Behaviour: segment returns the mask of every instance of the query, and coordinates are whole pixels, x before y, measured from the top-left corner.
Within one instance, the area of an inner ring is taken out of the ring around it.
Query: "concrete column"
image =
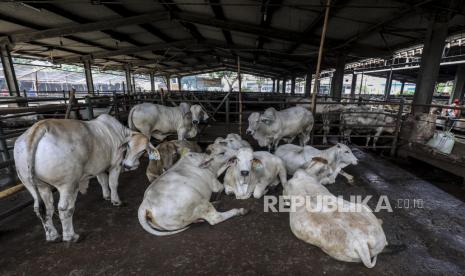
[[[352,76],[351,89],[350,93],[350,97],[351,101],[354,101],[355,99],[355,93],[357,81],[357,73],[356,75],[353,71]]]
[[[306,79],[305,88],[305,92],[304,90],[305,97],[309,97],[311,93],[312,74],[310,72],[306,74]]]
[[[275,84],[276,80],[274,79],[272,79],[272,92],[275,92],[275,87],[276,89]]]
[[[171,90],[171,83],[170,78],[171,80],[171,75],[165,75],[165,79],[167,88],[167,91],[170,92]]]
[[[400,95],[404,95],[403,94],[405,83],[405,81],[401,81]]]
[[[330,96],[337,101],[340,101],[342,97],[343,83],[344,78],[345,60],[345,55],[341,54],[339,54],[337,59],[336,70],[332,78],[331,83],[331,87]]]
[[[295,95],[295,83],[296,79],[294,75],[291,79],[291,95]]]
[[[182,77],[180,76],[177,77],[178,85],[178,91],[181,91],[182,89],[181,80],[182,82]]]
[[[125,73],[126,81],[125,86],[126,84],[126,90],[128,95],[132,94],[133,90],[131,68],[130,64],[126,64],[125,67]]]
[[[6,42],[1,42],[0,40],[0,55],[1,61],[3,68],[4,75],[9,91],[10,96],[14,95],[19,97],[20,96],[20,92],[14,68],[8,43]]]
[[[83,60],[85,76],[86,81],[86,85],[88,94],[90,94],[94,95],[94,87],[92,74],[91,67],[91,60],[89,59],[85,59]]]
[[[465,64],[460,64],[457,66],[457,70],[455,75],[453,93],[451,94],[451,98],[449,99],[449,103],[452,103],[454,99],[459,99],[460,102],[462,102],[464,96],[465,88]]]
[[[286,79],[283,79],[282,82],[282,93],[285,94],[286,92]]]
[[[387,73],[387,74],[385,86],[384,96],[385,100],[388,100],[391,90],[392,86],[393,76],[393,72],[392,70]]]
[[[150,75],[151,91],[152,93],[155,92],[155,74],[154,72],[150,72],[149,77]]]
[[[440,66],[440,62],[442,55],[448,30],[448,18],[441,17],[439,13],[436,13],[430,20],[425,40],[421,61],[418,77],[416,83],[415,93],[413,99],[413,104],[423,104],[427,105],[431,104],[434,91]],[[429,107],[417,106],[413,108],[413,113],[429,113]]]

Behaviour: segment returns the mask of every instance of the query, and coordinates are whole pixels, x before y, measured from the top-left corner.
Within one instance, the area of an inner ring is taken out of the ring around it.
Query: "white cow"
[[[359,162],[348,146],[340,143],[338,144],[325,150],[319,150],[310,146],[301,147],[293,144],[287,144],[279,146],[275,153],[275,155],[281,158],[284,162],[288,174],[293,175],[297,170],[302,168],[308,164],[312,159],[314,157],[320,157],[325,159],[332,168],[333,172],[330,178],[329,177],[330,182],[324,184],[334,183],[338,174],[340,174],[346,178],[349,183],[353,183],[353,177],[341,170],[350,164],[355,165]]]
[[[75,233],[72,221],[75,203],[78,191],[85,194],[90,177],[96,176],[101,184],[104,198],[110,199],[114,205],[120,205],[121,201],[117,193],[118,179],[122,166],[129,169],[136,169],[139,164],[138,158],[146,151],[152,152],[156,150],[145,136],[137,132],[131,131],[111,116],[104,114],[91,121],[65,120],[52,119],[39,121],[30,128],[15,141],[14,156],[17,172],[19,177],[34,199],[34,210],[43,223],[47,241],[54,241],[58,239],[59,235],[53,223],[54,206],[53,201],[52,187],[56,188],[60,194],[58,209],[63,231],[63,241],[77,241],[80,236]],[[125,157],[123,151],[127,151]]]
[[[380,108],[372,109],[371,111],[367,111],[367,107],[358,106],[354,108],[348,109],[341,113],[340,127],[340,131],[346,141],[350,143],[350,136],[353,131],[362,134],[367,134],[366,141],[367,148],[371,139],[371,135],[374,131],[373,146],[375,149],[376,143],[382,132],[387,132],[391,134],[395,132],[395,118],[388,113],[386,113]]]
[[[153,137],[156,139],[161,141],[165,139],[168,135],[177,133],[178,137],[178,140],[184,140],[188,138],[194,138],[197,134],[197,125],[200,121],[209,119],[207,114],[199,105],[190,105],[186,103],[182,103],[176,107],[171,107],[155,104],[147,103],[143,103],[133,107],[130,112],[128,118],[128,125],[131,129],[139,131],[148,137]]]
[[[261,147],[267,146],[269,150],[273,147],[276,149],[281,139],[285,139],[290,144],[296,136],[299,136],[300,145],[304,145],[310,140],[310,134],[314,124],[314,119],[312,113],[303,107],[298,106],[278,111],[272,107],[265,110],[266,111],[262,114],[255,112],[250,115],[248,119],[249,123],[247,133],[253,136],[258,142]]]
[[[386,238],[380,222],[372,212],[368,206],[360,203],[353,203],[340,199],[339,204],[331,204],[338,201],[338,198],[331,194],[324,186],[319,183],[320,179],[314,175],[312,169],[308,169],[307,172],[299,169],[288,182],[284,189],[284,194],[291,197],[290,228],[296,237],[310,244],[320,247],[325,253],[338,260],[349,262],[362,262],[366,267],[371,268],[375,266],[378,253],[382,252],[387,244]],[[319,170],[325,167],[317,165]],[[322,162],[312,161],[318,163]]]
[[[235,152],[224,147],[217,147],[213,146],[208,149],[208,155],[199,153],[189,153],[183,157],[171,168],[152,183],[145,192],[144,197],[138,211],[138,218],[140,223],[144,230],[154,235],[161,236],[176,234],[189,228],[190,224],[205,220],[212,225],[222,222],[232,217],[247,214],[245,209],[234,209],[224,212],[218,212],[209,201],[213,192],[220,192],[224,189],[223,185],[217,179],[217,175],[222,173],[226,168],[227,161],[234,156]]]
[[[237,153],[236,156],[229,161],[230,166],[225,174],[224,181],[225,190],[226,194],[235,194],[237,199],[247,199],[253,194],[254,198],[260,198],[266,193],[268,186],[276,186],[281,182],[284,186],[287,181],[287,174],[283,163],[281,159],[266,151],[259,151],[255,152],[250,148],[240,148]]]
[[[248,142],[242,139],[240,135],[233,133],[231,133],[226,136],[226,138],[219,137],[215,139],[214,144],[218,144],[225,145],[231,149],[236,150],[246,147],[247,148],[252,148]]]

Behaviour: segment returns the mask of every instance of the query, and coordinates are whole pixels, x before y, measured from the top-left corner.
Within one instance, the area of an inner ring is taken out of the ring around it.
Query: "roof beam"
[[[322,11],[317,16],[304,30],[303,33],[304,37],[312,36],[314,32],[323,25],[324,17],[324,11],[325,7],[322,7]],[[338,0],[334,3],[337,5],[330,9],[330,16],[332,16],[337,13],[337,12],[343,8],[343,6],[347,5],[350,0]],[[287,51],[288,53],[292,53],[305,41],[301,40],[297,41],[291,45]]]
[[[219,5],[221,2],[221,0],[209,0],[210,6],[216,18],[222,20],[226,20],[225,16],[224,15],[223,9],[221,5]],[[233,43],[231,32],[227,30],[222,30],[223,35],[227,44],[234,44],[234,41]]]
[[[200,33],[195,25],[187,22],[181,22],[181,25],[184,26],[193,37],[193,38],[198,40],[200,41],[205,40],[205,39],[201,33]],[[159,0],[159,4],[160,2],[166,10],[172,13],[177,12],[181,12],[181,11],[177,5],[171,0]]]
[[[274,12],[275,12],[281,7],[279,6],[282,2],[282,0],[262,0],[261,11],[261,17],[260,26],[265,28],[269,28],[271,23]],[[263,46],[265,41],[263,37],[259,36],[257,40],[257,49],[263,49]],[[257,60],[259,56],[259,54],[257,51],[254,55],[254,59]]]
[[[156,12],[137,16],[112,19],[95,22],[76,24],[70,24],[66,26],[24,33],[9,35],[11,43],[16,43],[27,42],[42,39],[52,38],[76,33],[98,31],[110,29],[121,26],[134,25],[143,23],[161,21],[169,19],[169,14],[166,12]]]
[[[64,63],[70,62],[70,63],[74,62],[78,62],[85,58],[91,58],[95,59],[121,55],[128,55],[141,52],[150,51],[165,50],[168,48],[178,48],[190,44],[195,43],[195,41],[189,40],[184,40],[168,43],[159,43],[133,47],[126,47],[111,51],[106,51],[96,52],[85,55],[74,56],[61,58],[56,60],[57,62]]]

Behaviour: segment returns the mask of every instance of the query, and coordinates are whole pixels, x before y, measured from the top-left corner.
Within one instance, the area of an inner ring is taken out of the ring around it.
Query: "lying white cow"
[[[310,244],[320,247],[325,253],[338,260],[349,262],[362,262],[368,268],[375,267],[377,255],[383,251],[387,243],[381,224],[367,205],[359,203],[352,203],[341,199],[338,206],[345,209],[335,209],[333,203],[337,202],[338,198],[331,194],[324,186],[320,184],[320,180],[315,174],[314,167],[318,170],[324,169],[324,165],[315,164],[306,170],[299,170],[295,173],[293,178],[289,180],[284,190],[284,194],[291,197],[291,204],[290,221],[290,229],[296,237]],[[313,162],[322,164],[320,161]]]
[[[209,155],[198,153],[189,153],[183,157],[171,168],[152,183],[145,192],[144,197],[138,211],[138,218],[140,223],[144,230],[154,235],[161,236],[176,234],[189,228],[190,224],[205,220],[212,225],[216,224],[235,216],[247,214],[245,209],[234,209],[224,212],[218,212],[209,201],[213,192],[221,192],[224,187],[217,179],[217,175],[222,173],[226,168],[227,161],[234,156],[235,151],[226,149],[223,147],[210,147],[208,150]]]
[[[224,185],[226,194],[235,194],[237,199],[247,199],[253,194],[254,198],[261,198],[267,191],[268,186],[276,186],[281,182],[284,186],[287,181],[287,174],[283,163],[281,159],[266,151],[259,151],[255,152],[250,148],[240,148],[237,153],[236,156],[229,161],[230,166],[227,171],[224,178]]]
[[[319,150],[310,146],[301,147],[293,144],[287,144],[279,146],[275,153],[275,155],[281,158],[284,162],[288,174],[293,175],[297,170],[302,168],[311,161],[313,157],[320,157],[325,159],[334,171],[329,179],[331,181],[323,184],[329,184],[334,183],[338,174],[340,174],[346,178],[349,183],[353,183],[353,177],[341,170],[351,164],[356,165],[358,161],[348,146],[340,143],[338,144],[325,150]]]
[[[156,139],[161,141],[165,139],[168,135],[176,133],[178,136],[178,140],[184,140],[188,138],[194,138],[197,134],[197,124],[201,121],[209,119],[207,113],[198,105],[190,105],[186,103],[182,103],[176,107],[169,107],[161,105],[148,103],[143,103],[133,107],[130,112],[128,118],[128,125],[131,129],[139,131],[148,137],[153,137]]]
[[[218,144],[225,145],[231,149],[236,150],[246,147],[247,148],[252,148],[248,142],[242,139],[240,135],[232,133],[231,133],[226,136],[226,138],[219,137],[215,139],[214,144]]]
[[[15,141],[14,156],[17,172],[19,177],[34,199],[34,210],[43,223],[47,241],[54,241],[58,239],[59,235],[53,223],[54,206],[53,201],[52,187],[56,188],[60,194],[58,209],[63,231],[63,241],[78,241],[79,235],[75,233],[72,220],[78,190],[85,194],[90,177],[96,176],[101,184],[104,198],[110,199],[114,205],[120,205],[121,201],[117,193],[118,179],[122,166],[129,169],[134,169],[138,167],[139,163],[138,159],[146,150],[150,152],[155,149],[144,135],[126,128],[114,118],[105,114],[91,121],[65,120],[50,119],[41,121],[35,124],[24,133]],[[124,150],[128,151],[124,158]],[[42,201],[46,205],[44,211]]]
[[[298,106],[278,111],[272,107],[265,110],[266,111],[262,114],[255,112],[248,117],[249,125],[246,132],[251,135],[257,140],[260,146],[263,147],[267,146],[269,150],[273,147],[276,149],[281,139],[285,139],[288,144],[292,142],[297,135],[299,137],[300,145],[304,145],[310,140],[310,134],[314,124],[314,119],[312,113],[303,107]]]

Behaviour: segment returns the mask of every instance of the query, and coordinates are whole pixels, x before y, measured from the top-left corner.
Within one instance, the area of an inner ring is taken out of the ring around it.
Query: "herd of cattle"
[[[357,164],[357,159],[348,146],[339,143],[325,150],[319,150],[307,145],[314,123],[313,114],[304,107],[298,106],[279,111],[270,107],[262,113],[251,113],[246,134],[252,135],[261,147],[267,147],[269,151],[254,151],[250,144],[237,134],[229,134],[225,138],[219,137],[203,153],[201,147],[194,142],[185,140],[196,136],[199,123],[208,119],[208,114],[201,106],[182,103],[176,107],[144,103],[133,107],[129,114],[128,128],[109,115],[104,114],[90,121],[48,119],[37,122],[15,141],[14,156],[18,176],[34,199],[34,210],[44,226],[47,241],[78,241],[79,235],[75,233],[72,220],[78,191],[85,194],[90,178],[96,177],[102,188],[103,198],[117,205],[122,204],[117,191],[119,172],[136,169],[139,165],[139,158],[146,152],[150,159],[146,172],[147,177],[151,183],[147,189],[138,210],[138,220],[145,231],[158,236],[172,235],[188,229],[191,224],[205,221],[213,225],[239,215],[245,215],[248,211],[242,208],[219,213],[210,201],[212,193],[224,192],[239,199],[260,198],[280,183],[286,196],[308,196],[312,202],[318,195],[334,197],[323,185],[335,183],[336,176],[340,174],[352,183],[353,177],[341,170],[347,166]],[[375,266],[377,256],[387,244],[381,223],[366,205],[344,201],[344,205],[360,205],[362,212],[311,212],[302,205],[290,214],[290,227],[295,236],[306,242],[317,246],[335,259],[351,262],[361,262],[369,268]],[[352,124],[377,124],[388,121],[390,117],[379,112],[368,116],[357,114],[359,107],[351,107],[353,112],[341,117],[342,121]],[[59,191],[58,213],[62,226],[62,238],[53,224],[54,206],[52,190],[53,186]],[[169,134],[177,134],[178,140],[164,141]],[[320,105],[320,110],[335,109],[335,105]],[[152,137],[161,142],[155,147],[149,142]],[[291,144],[295,137],[299,138],[300,146]],[[381,126],[375,130],[378,136],[383,130]],[[224,173],[223,184],[218,178]],[[286,144],[278,145],[282,139]]]

